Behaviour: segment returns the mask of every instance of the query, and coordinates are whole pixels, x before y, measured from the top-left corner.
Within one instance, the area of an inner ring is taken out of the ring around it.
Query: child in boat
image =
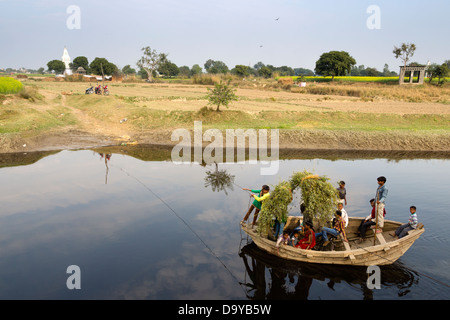
[[[290,240],[290,245],[294,246],[295,248],[296,246],[300,240],[299,237],[299,231],[295,230],[294,231],[292,234],[291,241]]]
[[[299,247],[302,249],[310,249],[314,248],[315,244],[315,234],[312,223],[308,221],[304,223],[304,231],[305,231],[304,236],[300,241],[299,239],[298,244],[295,245],[295,247]]]
[[[276,246],[278,249],[280,245],[289,245],[291,242],[289,235],[289,232],[285,231],[278,237],[276,244]]]
[[[345,231],[345,222],[342,218],[342,212],[338,210],[335,213],[335,221],[334,226],[333,228],[323,227],[321,232],[315,234],[316,239],[318,236],[322,236],[325,241],[322,246],[326,246],[329,242],[328,238],[327,233],[332,235],[336,237],[340,234],[342,234],[344,242],[348,242]]]
[[[408,223],[404,224],[397,228],[394,234],[390,234],[395,238],[395,237],[399,239],[407,235],[409,231],[416,229],[418,224],[418,220],[416,212],[416,207],[411,205],[410,210],[410,217]]]
[[[343,221],[344,219],[345,223],[344,227],[347,227],[348,225],[348,215],[346,211],[343,207],[343,203],[338,203],[337,208],[340,212],[341,210]]]
[[[250,192],[258,194],[258,196],[256,195],[252,195],[255,199],[249,209],[245,216],[241,222],[242,223],[246,223],[253,209],[255,209],[255,211],[252,225],[256,224],[257,217],[261,208],[262,202],[270,196],[269,190],[270,192],[270,190],[269,186],[265,185],[264,184],[260,190],[256,190],[244,188],[242,189],[245,190],[250,191]]]
[[[344,181],[340,181],[339,184],[339,188],[337,188],[337,190],[339,193],[339,202],[343,204],[347,205],[346,192],[345,183]]]
[[[365,239],[366,230],[372,226],[376,226],[375,207],[375,199],[373,198],[369,201],[372,208],[371,214],[366,217],[361,223],[358,229],[360,235],[360,239],[357,241],[360,243],[364,241]],[[386,213],[385,209],[383,209],[383,217],[385,217]]]
[[[385,202],[388,194],[388,190],[385,184],[386,184],[386,178],[383,176],[381,176],[377,178],[378,186],[375,199],[376,199],[376,210],[377,220],[378,226],[376,226],[377,228],[376,233],[381,233],[384,226],[384,218],[383,214],[385,207]]]

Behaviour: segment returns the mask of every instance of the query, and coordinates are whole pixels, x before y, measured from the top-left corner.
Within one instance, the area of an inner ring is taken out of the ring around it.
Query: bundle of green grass
[[[270,229],[273,225],[274,219],[281,221],[286,221],[288,216],[288,207],[292,201],[294,192],[299,188],[301,195],[301,200],[304,204],[303,215],[304,220],[311,221],[317,220],[319,224],[323,225],[332,218],[337,206],[338,198],[338,191],[329,181],[330,179],[325,176],[314,175],[306,170],[302,172],[297,172],[292,175],[289,181],[283,181],[276,185],[271,193],[269,198],[265,200],[260,211],[258,221],[258,232],[264,235],[268,234]]]
[[[0,94],[12,94],[17,93],[23,90],[23,86],[22,82],[19,81],[10,77],[0,77]]]

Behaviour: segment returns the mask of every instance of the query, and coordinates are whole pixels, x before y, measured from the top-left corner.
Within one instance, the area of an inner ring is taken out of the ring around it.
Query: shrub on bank
[[[0,77],[0,94],[8,94],[17,93],[23,90],[23,86],[22,82],[19,81],[10,77]]]

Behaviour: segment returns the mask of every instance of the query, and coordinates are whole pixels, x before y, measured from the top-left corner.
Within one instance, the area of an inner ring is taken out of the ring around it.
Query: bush
[[[10,77],[0,77],[0,94],[8,94],[17,93],[23,90],[23,86],[22,82],[19,81]]]

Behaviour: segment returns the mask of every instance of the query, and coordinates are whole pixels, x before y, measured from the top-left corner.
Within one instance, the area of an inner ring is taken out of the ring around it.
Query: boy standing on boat
[[[339,188],[337,188],[337,190],[339,194],[339,203],[341,203],[347,205],[346,192],[345,183],[344,181],[340,181],[339,184]]]
[[[381,176],[377,178],[378,184],[379,185],[377,189],[375,198],[376,202],[376,221],[377,227],[376,225],[377,230],[376,231],[377,233],[381,233],[384,226],[384,217],[383,215],[385,207],[385,203],[388,192],[388,190],[386,186],[385,187],[386,179],[384,176]]]
[[[260,190],[256,190],[244,188],[243,189],[259,195],[252,195],[255,199],[249,209],[245,216],[241,222],[242,223],[246,223],[253,209],[255,209],[255,211],[252,225],[254,226],[256,223],[257,217],[261,208],[262,202],[270,196],[269,190],[270,192],[270,190],[269,186],[265,185],[264,184]]]

